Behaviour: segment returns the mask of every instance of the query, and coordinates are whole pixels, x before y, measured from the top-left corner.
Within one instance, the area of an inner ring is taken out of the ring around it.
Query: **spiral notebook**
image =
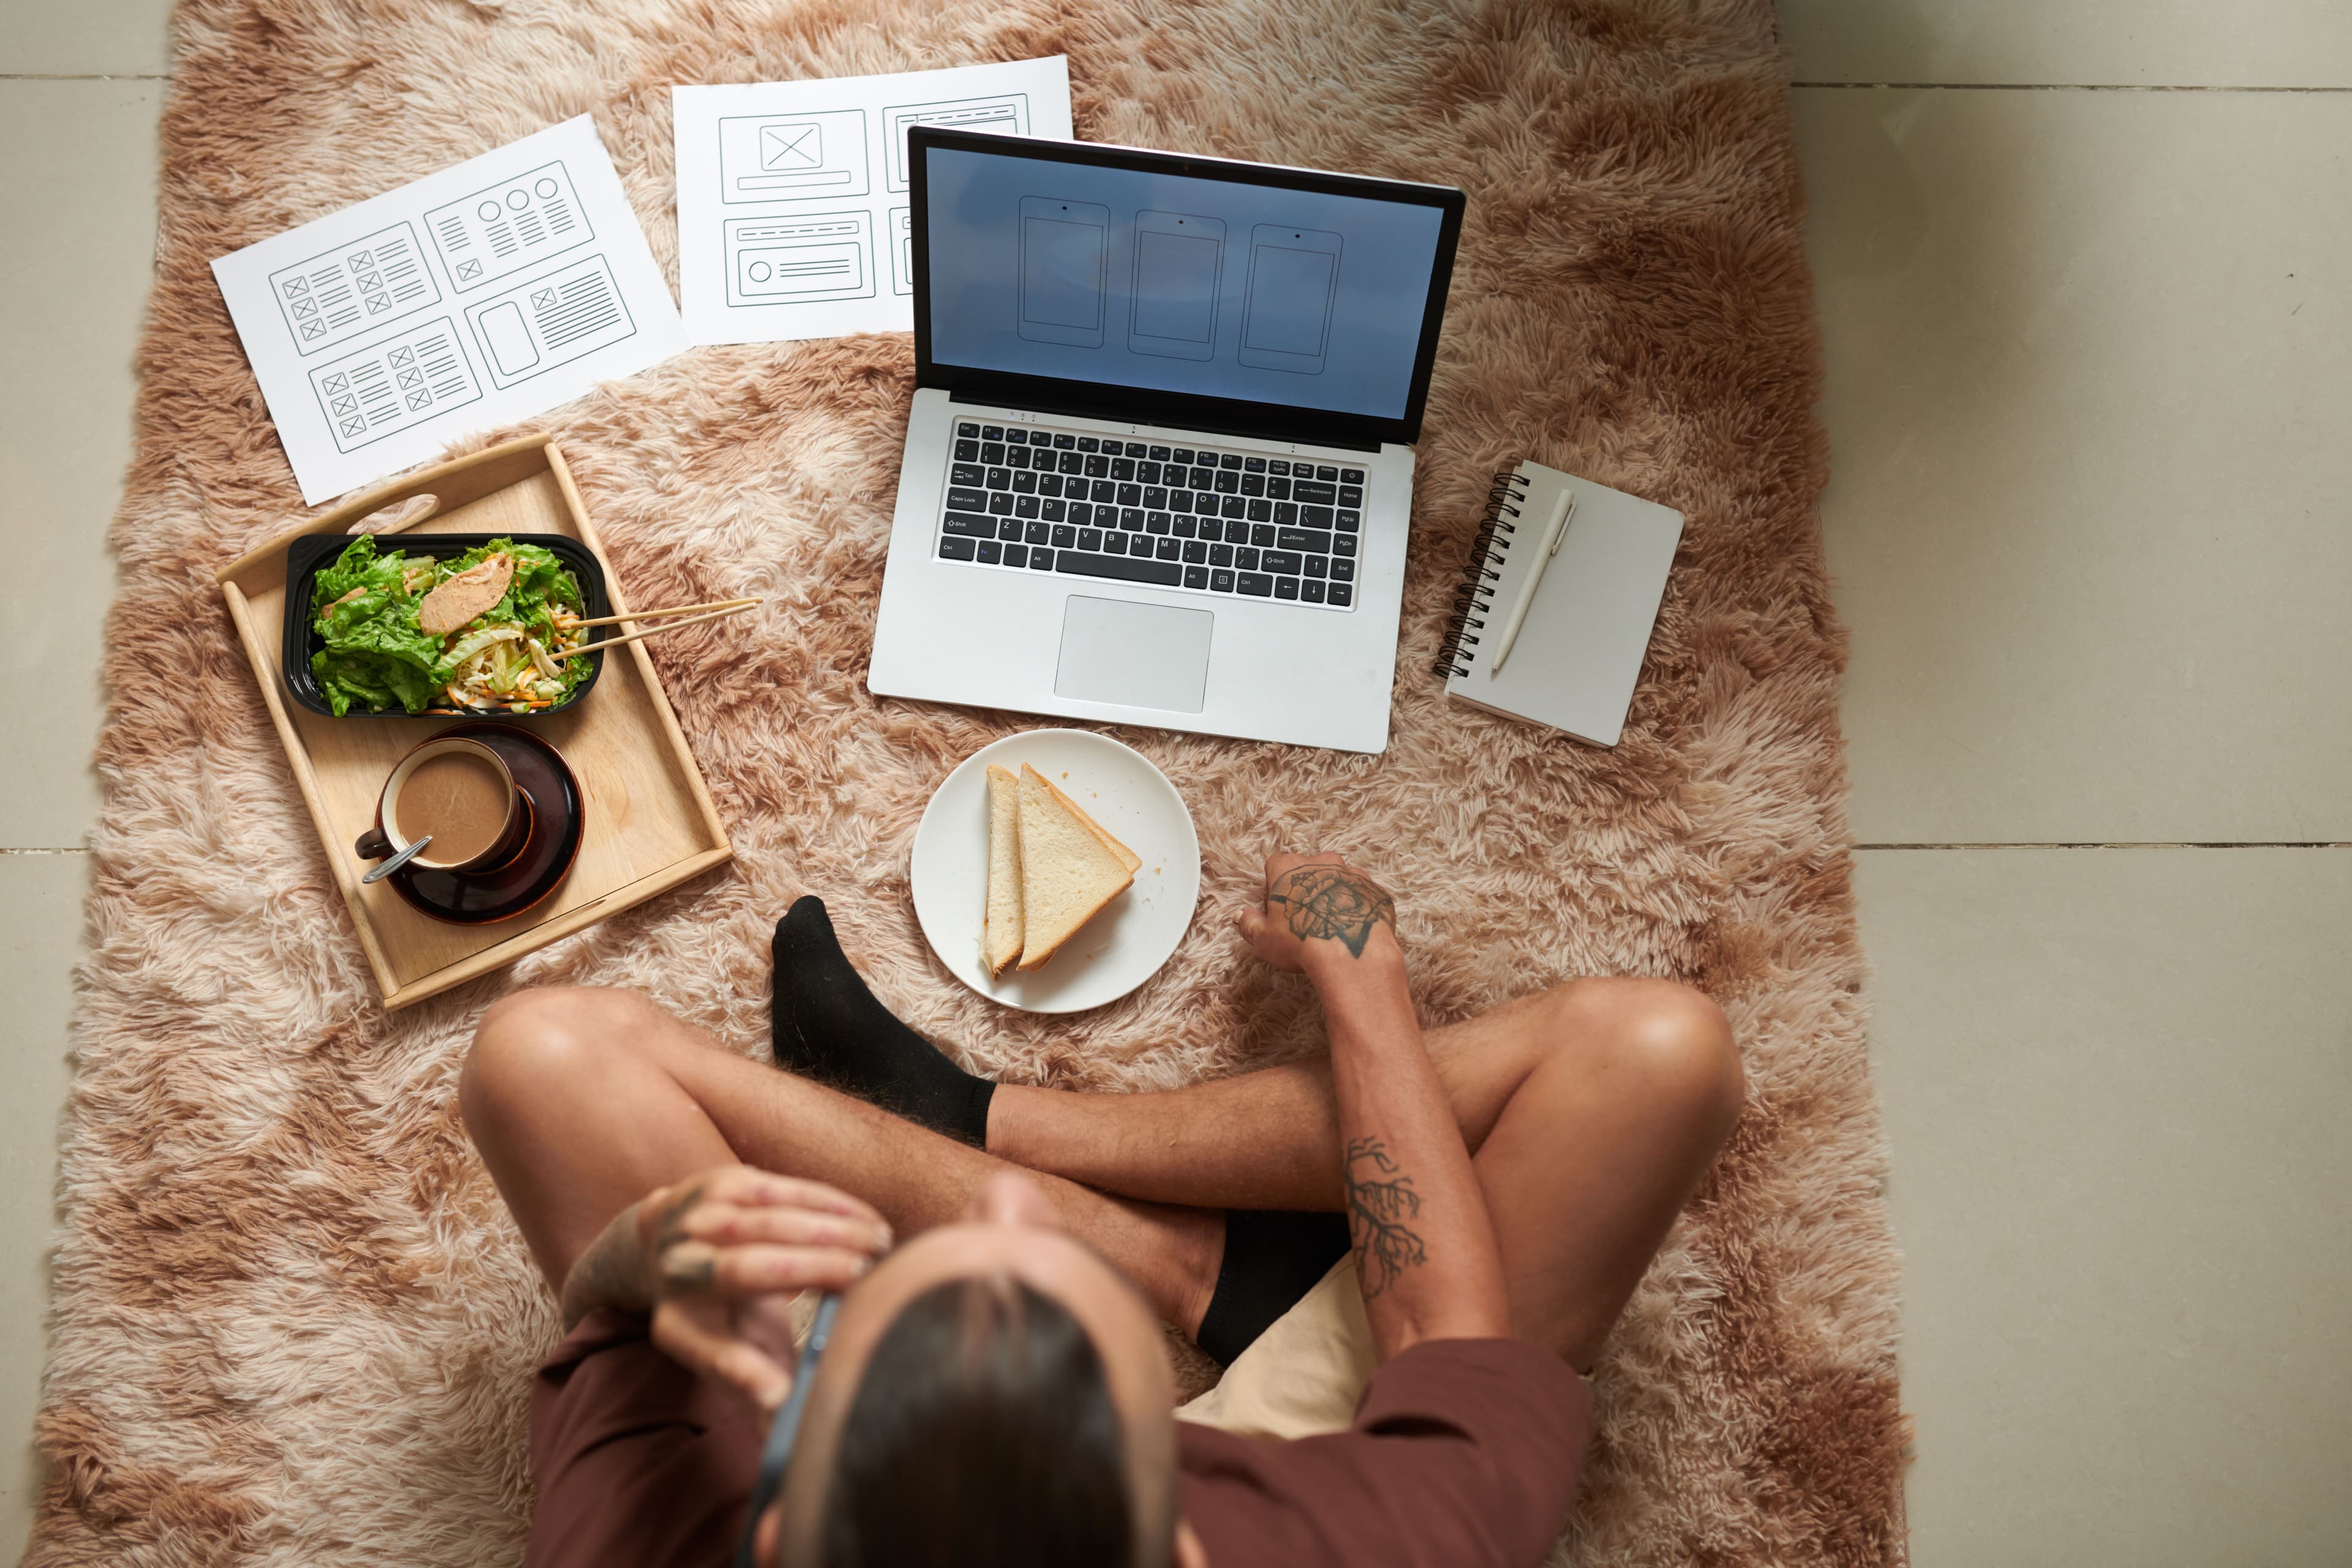
[[[1617,743],[1642,666],[1685,522],[1676,510],[1530,462],[1496,477],[1434,672],[1445,680],[1448,695],[1505,715],[1561,730],[1579,739],[1607,747]],[[1547,553],[1544,542],[1557,531],[1558,546]]]

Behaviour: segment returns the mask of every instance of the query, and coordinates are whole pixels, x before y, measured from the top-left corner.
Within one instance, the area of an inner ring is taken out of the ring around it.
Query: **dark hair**
[[[1102,1360],[1087,1333],[1057,1301],[1004,1275],[946,1281],[912,1299],[877,1344],[841,1429],[816,1537],[822,1568],[1136,1568],[1136,1522],[1120,1421],[1110,1399]]]

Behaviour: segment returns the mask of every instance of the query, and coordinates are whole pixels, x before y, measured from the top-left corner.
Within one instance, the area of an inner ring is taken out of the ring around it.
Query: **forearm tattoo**
[[[1406,1271],[1427,1261],[1423,1237],[1406,1223],[1418,1218],[1422,1201],[1411,1176],[1402,1173],[1379,1137],[1351,1139],[1345,1151],[1344,1183],[1353,1245],[1359,1267],[1360,1291],[1367,1301],[1378,1298]]]
[[[1385,923],[1394,931],[1394,901],[1391,895],[1373,879],[1346,866],[1316,864],[1300,866],[1283,875],[1268,889],[1268,904],[1279,906],[1290,931],[1301,940],[1333,939],[1344,943],[1352,957],[1360,958],[1375,926]]]

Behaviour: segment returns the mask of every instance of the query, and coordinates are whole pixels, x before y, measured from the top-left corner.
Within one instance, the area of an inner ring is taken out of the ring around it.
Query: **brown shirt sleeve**
[[[1243,1436],[1181,1422],[1184,1511],[1217,1568],[1527,1568],[1540,1562],[1565,1525],[1573,1504],[1590,1430],[1590,1396],[1582,1382],[1556,1354],[1517,1340],[1425,1342],[1389,1360],[1370,1379],[1349,1432],[1284,1442]]]

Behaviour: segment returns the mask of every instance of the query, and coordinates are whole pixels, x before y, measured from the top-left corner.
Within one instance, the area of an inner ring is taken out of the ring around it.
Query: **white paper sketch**
[[[681,311],[687,336],[697,344],[782,341],[912,328],[913,259],[905,145],[906,129],[919,123],[1066,140],[1072,135],[1066,59],[1056,58],[895,75],[672,89],[677,177]]]
[[[313,504],[438,455],[454,437],[541,413],[605,381],[635,373],[687,347],[669,293],[591,121],[584,115],[215,260],[212,267],[307,501]]]

